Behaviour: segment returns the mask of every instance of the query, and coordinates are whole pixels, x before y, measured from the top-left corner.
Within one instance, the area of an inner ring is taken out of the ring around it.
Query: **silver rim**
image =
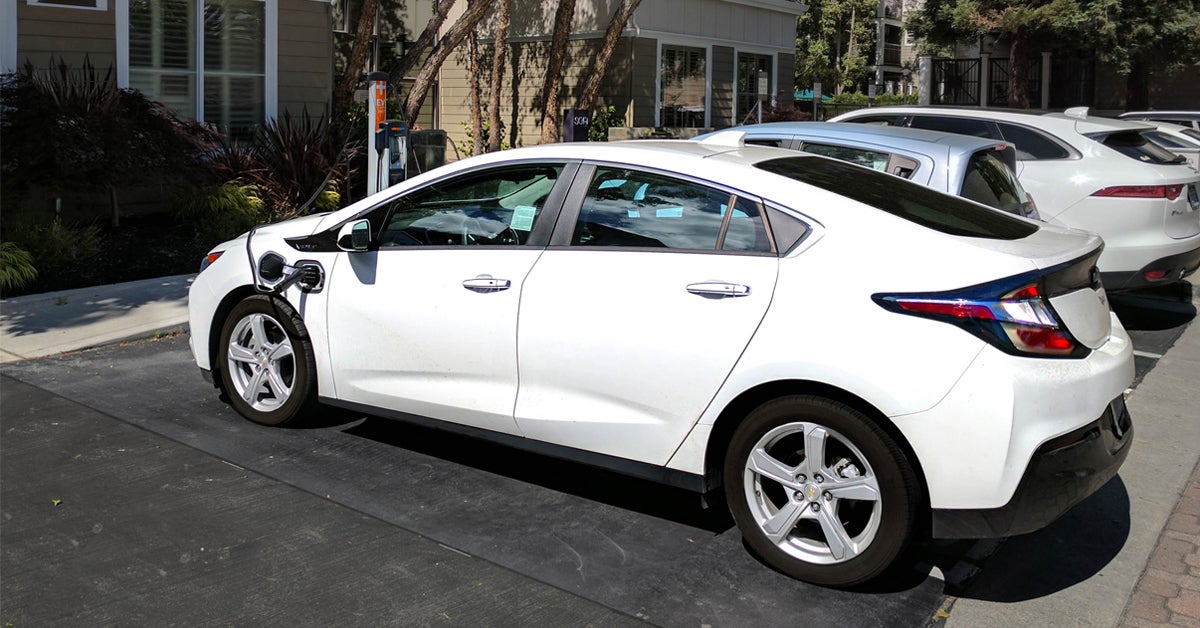
[[[866,550],[878,533],[883,506],[877,477],[861,451],[848,439],[834,430],[816,423],[798,422],[782,425],[768,432],[752,448],[743,473],[745,496],[752,516],[765,536],[784,552],[805,562],[817,564],[836,564],[851,560]]]
[[[254,313],[241,319],[232,332],[227,349],[227,366],[236,393],[255,410],[265,412],[276,410],[289,399],[295,383],[295,355],[287,333],[279,322],[266,314]]]

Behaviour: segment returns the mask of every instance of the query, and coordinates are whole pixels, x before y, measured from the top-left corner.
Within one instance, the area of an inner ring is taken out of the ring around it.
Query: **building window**
[[[129,0],[129,86],[170,107],[180,115],[209,123],[236,137],[248,137],[263,122],[265,115],[266,6],[262,0]]]
[[[665,127],[706,127],[706,103],[707,85],[706,50],[702,48],[675,46],[663,46],[661,51],[659,125]]]
[[[27,4],[31,6],[42,6],[60,8],[76,8],[94,10],[106,11],[108,7],[107,0],[26,0]]]
[[[744,117],[749,116],[754,109],[759,100],[758,83],[759,71],[763,72],[767,80],[768,102],[770,98],[770,87],[772,83],[772,56],[746,53],[738,53],[737,60],[737,102],[736,115]],[[749,122],[742,119],[742,123]]]

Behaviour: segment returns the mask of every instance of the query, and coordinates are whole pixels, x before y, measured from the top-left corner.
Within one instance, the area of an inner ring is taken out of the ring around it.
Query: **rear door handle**
[[[750,287],[745,285],[716,281],[703,282],[690,284],[686,288],[689,293],[699,295],[708,298],[720,298],[741,297],[748,296],[751,291]]]
[[[481,275],[475,278],[464,280],[462,283],[463,287],[474,292],[481,293],[491,293],[506,290],[511,287],[511,281],[506,279],[500,279],[494,278],[489,275]]]

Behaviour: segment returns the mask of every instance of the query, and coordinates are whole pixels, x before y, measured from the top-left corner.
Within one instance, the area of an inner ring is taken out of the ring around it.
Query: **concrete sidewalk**
[[[17,297],[0,301],[0,363],[47,356],[152,335],[158,332],[179,331],[187,324],[187,292],[194,275],[190,274]]]

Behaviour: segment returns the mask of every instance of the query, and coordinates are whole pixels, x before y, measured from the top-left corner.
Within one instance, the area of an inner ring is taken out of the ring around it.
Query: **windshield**
[[[995,239],[1014,240],[1029,236],[1039,230],[1036,225],[964,200],[958,197],[942,193],[891,175],[816,156],[774,158],[755,164],[757,168],[824,189],[933,230],[952,235]]]
[[[972,155],[966,170],[959,193],[962,197],[1014,214],[1030,217],[1032,208],[1025,191],[1018,182],[1014,172],[991,150],[983,150]]]
[[[1091,138],[1120,153],[1144,163],[1159,164],[1179,164],[1186,163],[1186,158],[1177,155],[1147,139],[1141,132],[1133,131],[1124,131],[1107,134],[1088,134]]]

